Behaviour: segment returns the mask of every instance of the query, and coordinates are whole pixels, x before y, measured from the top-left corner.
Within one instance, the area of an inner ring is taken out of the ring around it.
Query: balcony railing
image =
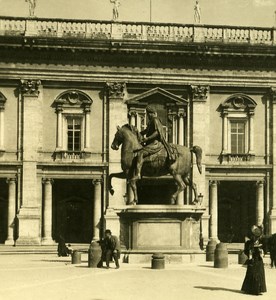
[[[237,154],[229,153],[227,154],[221,154],[221,162],[235,163],[252,162],[255,160],[255,156],[256,155],[247,153],[241,154]]]
[[[116,22],[106,21],[84,20],[50,19],[4,17],[0,17],[0,36],[32,36],[45,37],[68,38],[75,38],[95,40],[125,40],[169,42],[179,42],[183,43],[188,42],[228,43],[245,44],[272,45],[276,45],[276,28],[250,27],[209,25],[193,24],[154,23],[130,22]]]

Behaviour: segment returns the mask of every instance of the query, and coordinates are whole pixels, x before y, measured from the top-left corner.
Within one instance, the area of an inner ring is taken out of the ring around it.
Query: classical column
[[[178,132],[178,125],[177,127],[178,123],[177,116],[176,114],[173,114],[173,131],[172,142],[173,144],[177,144]]]
[[[224,154],[228,153],[228,120],[227,115],[228,117],[228,112],[224,112],[222,113],[223,123],[223,138],[222,153]]]
[[[249,139],[249,154],[253,154],[254,152],[254,112],[249,112],[249,130],[250,134]]]
[[[91,127],[90,122],[90,114],[91,110],[89,105],[87,108],[86,106],[84,110],[85,114],[85,150],[89,150],[90,148],[90,125]]]
[[[15,221],[16,205],[16,179],[14,178],[11,178],[7,179],[9,195],[8,198],[8,217],[7,221],[8,233],[7,238],[5,242],[6,245],[14,245],[14,230],[15,226],[14,221]]]
[[[184,145],[184,115],[185,117],[184,111],[182,108],[178,113],[178,144],[180,145]],[[177,205],[184,205],[184,193],[186,193],[186,188],[184,191],[178,194],[177,201]]]
[[[95,179],[91,182],[93,182],[94,188],[93,216],[93,240],[98,240],[100,239],[101,221],[101,198],[102,200],[101,193],[101,184],[102,180],[100,179]]]
[[[217,188],[218,182],[216,181],[211,181],[210,184],[210,239],[218,241],[218,199],[217,195],[218,193]]]
[[[136,111],[132,110],[130,110],[129,113],[130,121],[130,125],[138,127],[137,126],[136,122],[136,118],[137,114]]]
[[[42,244],[51,244],[53,243],[52,234],[52,186],[53,180],[48,178],[44,179],[43,178],[44,188],[44,196],[43,215],[43,233]]]
[[[256,223],[257,225],[261,225],[263,224],[264,216],[264,185],[263,181],[260,181],[256,183],[257,187],[256,194]]]
[[[62,106],[57,106],[56,110],[57,116],[57,139],[56,150],[61,150],[63,145],[62,140],[62,136],[63,132],[62,127],[62,113],[63,109]]]
[[[0,152],[2,149],[3,151],[5,146],[4,143],[4,112],[6,99],[0,92]]]
[[[178,134],[178,144],[180,145],[184,145],[184,119],[185,115],[184,110],[180,110],[178,114],[179,120],[178,119],[179,124],[177,125],[179,125]]]

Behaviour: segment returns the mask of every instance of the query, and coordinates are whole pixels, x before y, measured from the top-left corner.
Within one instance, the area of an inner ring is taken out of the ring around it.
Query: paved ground
[[[117,271],[112,264],[110,269],[95,269],[89,268],[84,256],[81,265],[72,265],[70,258],[60,258],[53,254],[34,254],[28,255],[18,254],[6,255],[0,254],[0,300],[23,300],[72,300],[115,300],[119,299],[140,300],[161,300],[165,299],[172,300],[184,299],[189,300],[206,300],[210,299],[231,300],[248,299],[258,297],[262,299],[274,299],[276,294],[276,269],[271,269],[266,265],[266,277],[268,292],[261,296],[253,296],[242,294],[240,289],[246,269],[236,263],[231,263],[227,269],[215,269],[212,262],[189,263],[180,265],[166,264],[165,270],[152,270],[149,265],[121,264],[121,268]]]

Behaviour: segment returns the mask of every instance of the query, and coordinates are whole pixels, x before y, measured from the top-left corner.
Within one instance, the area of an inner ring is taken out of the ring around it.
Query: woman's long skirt
[[[247,269],[243,284],[241,290],[245,292],[247,294],[258,295],[267,291],[266,286],[265,277],[264,266],[263,261],[261,257],[260,257],[253,260],[249,260],[247,265]]]

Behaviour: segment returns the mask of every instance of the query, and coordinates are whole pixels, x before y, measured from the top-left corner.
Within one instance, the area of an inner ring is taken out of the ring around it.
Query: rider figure
[[[159,152],[164,146],[168,156],[169,163],[171,164],[175,162],[176,158],[171,147],[166,140],[163,130],[163,126],[160,120],[157,116],[157,112],[152,106],[148,105],[146,108],[146,111],[148,119],[147,127],[145,130],[141,131],[141,135],[146,135],[146,137],[142,139],[141,143],[144,147],[138,151],[136,175],[137,179],[141,179],[141,171],[143,163],[143,158],[155,153]]]

